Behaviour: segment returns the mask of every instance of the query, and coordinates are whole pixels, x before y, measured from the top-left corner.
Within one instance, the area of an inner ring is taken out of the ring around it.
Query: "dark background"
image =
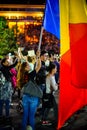
[[[36,5],[45,4],[46,0],[0,0],[0,4],[31,4]],[[86,4],[87,2],[87,0],[86,0]]]
[[[32,4],[36,5],[41,4],[45,4],[45,0],[0,0],[0,4]]]

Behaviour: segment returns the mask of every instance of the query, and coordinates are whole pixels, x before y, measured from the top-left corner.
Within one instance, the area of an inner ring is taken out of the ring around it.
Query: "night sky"
[[[34,4],[35,5],[40,4],[38,5],[42,4],[45,4],[46,0],[0,0],[0,4]],[[86,1],[87,3],[87,0]]]
[[[0,4],[35,4],[33,5],[38,4],[45,4],[45,0],[0,0]]]

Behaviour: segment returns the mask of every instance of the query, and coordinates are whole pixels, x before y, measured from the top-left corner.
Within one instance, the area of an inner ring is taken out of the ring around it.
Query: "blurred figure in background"
[[[59,79],[59,72],[60,68],[59,63],[56,57],[55,56],[54,52],[55,51],[51,50],[48,52],[49,58],[49,65],[53,63],[55,63],[57,67],[57,72],[56,70],[55,77],[56,83],[58,83]]]
[[[18,61],[18,59],[16,59],[14,63],[11,65],[9,63],[8,58],[3,58],[1,62],[1,65],[0,70],[2,73],[5,79],[5,81],[3,85],[2,86],[1,88],[0,86],[1,91],[0,89],[0,114],[2,117],[3,113],[3,106],[5,102],[6,117],[9,117],[9,113],[10,115],[9,111],[10,107],[10,103],[12,99],[13,90],[11,80],[11,75],[10,70],[17,65]]]

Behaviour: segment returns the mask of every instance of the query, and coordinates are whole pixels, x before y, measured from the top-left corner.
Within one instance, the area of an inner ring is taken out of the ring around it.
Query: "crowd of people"
[[[3,106],[5,103],[5,115],[7,119],[10,115],[10,104],[12,101],[12,95],[16,92],[14,91],[18,91],[18,98],[22,100],[22,104],[23,110],[21,126],[21,130],[26,130],[27,126],[30,125],[32,129],[33,130],[35,130],[35,114],[40,103],[42,104],[42,107],[40,113],[42,124],[48,124],[49,122],[47,119],[48,113],[51,107],[53,107],[54,112],[54,116],[57,123],[58,112],[57,114],[58,108],[56,107],[58,107],[54,97],[54,93],[58,90],[59,76],[59,63],[57,55],[56,57],[53,51],[51,49],[48,53],[46,50],[41,51],[37,51],[34,56],[29,56],[28,54],[25,58],[22,53],[20,48],[18,52],[17,52],[12,56],[8,54],[0,61],[0,117],[4,116],[3,115]],[[43,95],[41,98],[37,96],[33,96],[29,94],[24,93],[23,89],[24,89],[25,86],[30,80],[35,81],[40,88],[43,94]]]
[[[19,33],[18,37],[18,41],[20,45],[20,46],[24,46],[25,48],[25,52],[26,50],[30,50],[34,49],[35,51],[37,50],[40,36],[41,25],[31,24],[27,25],[25,25],[24,32],[25,33],[21,32],[23,33]],[[60,40],[50,33],[44,30],[43,29],[42,38],[41,50],[47,50],[47,51],[52,50],[56,53],[54,54],[59,54],[60,52]]]

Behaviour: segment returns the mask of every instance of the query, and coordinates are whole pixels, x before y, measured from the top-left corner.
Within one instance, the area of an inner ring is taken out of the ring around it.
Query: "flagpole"
[[[40,50],[41,46],[42,38],[43,31],[43,27],[41,27],[40,39],[39,40],[38,50]]]

